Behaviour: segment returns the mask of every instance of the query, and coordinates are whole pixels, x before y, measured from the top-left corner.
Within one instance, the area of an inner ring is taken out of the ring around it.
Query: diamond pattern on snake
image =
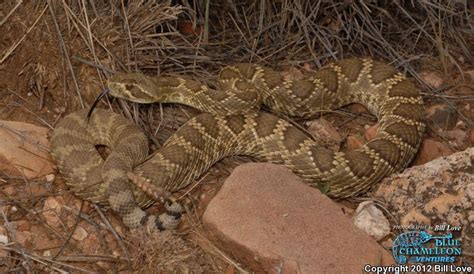
[[[147,138],[134,124],[119,115],[103,109],[95,109],[88,121],[85,109],[67,115],[55,127],[52,137],[52,154],[56,160],[71,189],[81,198],[100,204],[107,204],[122,217],[123,223],[132,228],[142,225],[150,225],[163,229],[175,227],[179,222],[181,208],[168,194],[185,187],[222,158],[233,155],[248,155],[259,161],[265,161],[286,166],[311,186],[327,189],[329,197],[342,198],[358,195],[365,192],[384,177],[402,170],[410,163],[417,151],[425,128],[423,102],[419,91],[413,83],[389,65],[369,59],[354,58],[334,62],[301,80],[287,80],[274,70],[253,64],[237,64],[223,68],[219,76],[217,91],[197,81],[177,76],[151,77],[135,73],[120,73],[111,77],[107,83],[112,96],[140,103],[177,103],[199,108],[203,113],[191,119],[175,132],[159,150],[148,156]],[[270,113],[259,109],[263,106],[273,112],[292,117],[312,117],[319,111],[338,108],[351,103],[362,103],[378,118],[379,126],[376,136],[357,150],[337,152],[318,146],[312,139],[289,122]],[[169,200],[166,212],[159,216],[149,216],[143,209],[157,200]],[[107,159],[103,160],[94,145],[106,145],[112,151]]]

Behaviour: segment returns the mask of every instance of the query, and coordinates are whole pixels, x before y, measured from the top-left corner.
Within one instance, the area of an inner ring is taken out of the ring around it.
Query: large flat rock
[[[210,203],[203,217],[204,224],[221,248],[248,266],[254,271],[293,273],[362,273],[364,264],[389,265],[393,263],[392,255],[382,248],[376,241],[353,225],[349,217],[345,216],[338,205],[319,191],[305,184],[295,175],[285,167],[264,163],[252,163],[238,166],[226,181],[220,191]]]
[[[48,174],[54,173],[54,166],[53,161],[49,153],[49,142],[47,138],[48,128],[37,126],[32,124],[21,122],[0,120],[0,171],[12,176],[17,176],[29,179],[39,178]]]

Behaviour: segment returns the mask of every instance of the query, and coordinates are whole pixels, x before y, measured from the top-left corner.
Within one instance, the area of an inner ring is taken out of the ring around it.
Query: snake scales
[[[141,103],[168,102],[190,105],[205,112],[191,119],[169,138],[165,144],[152,155],[148,156],[147,138],[133,124],[120,116],[98,108],[87,123],[85,110],[69,114],[57,124],[52,136],[52,153],[74,192],[81,197],[96,203],[108,204],[121,215],[125,224],[131,227],[150,222],[150,217],[140,207],[149,206],[162,188],[170,192],[181,189],[198,177],[216,162],[229,155],[247,155],[259,160],[284,165],[311,185],[326,188],[330,197],[346,197],[362,193],[389,174],[401,171],[413,158],[419,146],[425,126],[423,121],[424,109],[421,96],[414,84],[389,65],[369,59],[347,59],[330,64],[302,80],[286,80],[277,71],[251,64],[241,64],[225,67],[221,72],[218,82],[218,90],[214,90],[196,81],[181,77],[167,76],[153,78],[139,74],[117,74],[108,80],[109,92],[114,96]],[[309,117],[321,110],[334,109],[354,102],[362,103],[378,117],[379,125],[376,137],[355,151],[335,152],[319,146],[309,137],[290,123],[269,113],[258,110],[262,104],[272,111],[292,116]],[[151,220],[159,227],[178,220],[179,214],[169,214]],[[98,144],[105,145],[111,148],[112,152],[104,162],[94,147]],[[132,170],[138,179],[128,182]]]

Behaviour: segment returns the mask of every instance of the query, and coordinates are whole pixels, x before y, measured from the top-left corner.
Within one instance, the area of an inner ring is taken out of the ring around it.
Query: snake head
[[[87,121],[89,121],[92,114],[96,106],[105,95],[109,94],[115,97],[120,98],[134,102],[139,103],[152,103],[156,101],[151,92],[155,84],[153,78],[137,73],[118,73],[111,77],[107,80],[107,84],[108,88],[103,91],[97,96],[90,109],[87,115]]]
[[[153,95],[153,89],[156,85],[155,80],[151,77],[138,73],[119,73],[114,75],[107,80],[107,85],[109,90],[109,94],[115,97],[120,98],[134,102],[139,103],[152,103],[157,102]]]

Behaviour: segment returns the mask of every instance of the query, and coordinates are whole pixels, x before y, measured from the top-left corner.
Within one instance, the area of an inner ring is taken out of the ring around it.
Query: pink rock
[[[347,138],[346,142],[347,144],[347,148],[350,150],[354,150],[360,148],[364,143],[365,142],[361,138],[356,135],[354,135],[350,134]]]
[[[64,202],[61,197],[55,197],[49,196],[46,200],[43,207],[43,213],[42,211],[43,216],[45,219],[47,224],[53,227],[57,228],[61,226],[62,222],[60,218],[60,214],[62,206]]]
[[[443,83],[444,82],[440,75],[436,72],[432,71],[424,71],[420,73],[420,75],[424,82],[433,88],[437,88],[441,86]]]
[[[24,247],[28,247],[31,246],[34,240],[34,234],[28,231],[17,231],[15,237],[16,242],[20,244],[20,245]]]
[[[378,123],[367,128],[364,135],[365,139],[368,141],[372,140],[376,136],[378,129]]]
[[[30,124],[21,122],[8,121],[0,120],[0,170],[12,176],[24,176],[29,179],[41,177],[54,172],[54,165],[49,153],[49,143],[47,139],[48,129]]]
[[[440,157],[449,155],[453,153],[453,150],[449,148],[446,144],[436,141],[432,139],[424,139],[422,143],[421,144],[419,151],[413,163],[413,165],[421,165]]]
[[[18,231],[29,231],[31,227],[31,225],[29,221],[27,220],[17,220],[19,221],[10,222],[15,226]]]
[[[4,226],[0,226],[0,244],[5,245],[5,246],[9,243],[9,239],[8,235],[7,230]],[[8,257],[9,253],[10,252],[4,249],[0,249],[0,261],[7,257]]]
[[[88,236],[88,232],[83,228],[84,227],[78,226],[74,232],[72,236],[73,239],[78,241],[82,241]]]
[[[16,188],[12,185],[9,185],[7,186],[2,190],[9,196],[16,196],[17,194]]]
[[[468,139],[471,145],[474,145],[474,129],[470,129],[469,134],[469,135]]]
[[[40,196],[45,195],[49,192],[48,191],[44,185],[44,183],[42,182],[31,182],[29,186],[29,188],[31,195],[36,196]]]
[[[34,241],[34,248],[40,250],[48,250],[60,247],[61,246],[61,242],[57,239],[53,237],[47,235],[43,229],[39,230],[38,230],[33,233]]]
[[[226,181],[220,191],[210,203],[203,217],[204,224],[221,248],[243,262],[255,272],[286,273],[361,273],[364,265],[369,264],[388,265],[394,263],[391,255],[369,236],[354,226],[350,219],[344,215],[339,206],[318,190],[305,184],[295,175],[284,167],[266,163],[252,163],[238,166]]]

